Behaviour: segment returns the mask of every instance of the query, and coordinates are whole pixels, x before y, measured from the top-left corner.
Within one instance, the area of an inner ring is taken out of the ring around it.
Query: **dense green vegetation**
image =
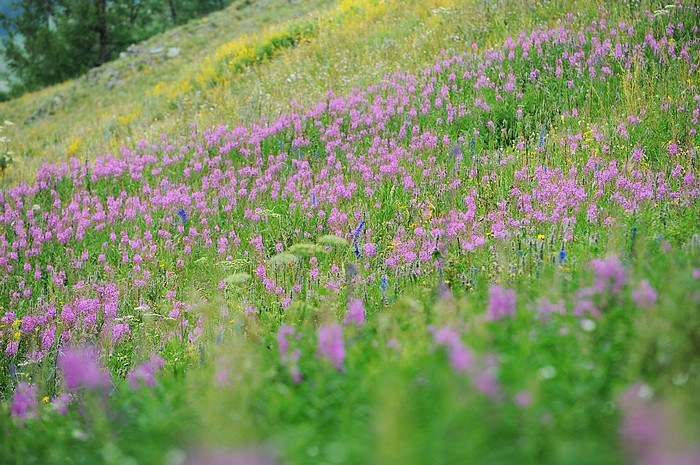
[[[0,107],[14,123],[3,124],[5,163],[0,217],[0,463],[267,463],[696,464],[700,433],[700,212],[699,121],[700,17],[696,5],[515,3],[477,4],[448,0],[417,4],[347,0],[330,8],[280,4],[280,22],[264,21],[266,9],[250,10],[248,32],[190,51],[191,67],[156,62],[154,76],[121,75],[130,82],[114,95],[104,95],[104,81],[85,79],[30,95]],[[56,135],[91,97],[104,109],[123,108],[64,146]],[[51,113],[27,120],[27,107],[59,95],[68,102]],[[185,30],[205,32],[207,22],[237,15],[235,6]],[[134,56],[105,67],[106,74],[126,69],[140,59]],[[53,139],[60,154],[43,152]],[[146,46],[168,45],[167,35]]]

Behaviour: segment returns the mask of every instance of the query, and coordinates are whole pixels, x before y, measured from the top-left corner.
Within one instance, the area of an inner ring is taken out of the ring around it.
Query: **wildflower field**
[[[693,2],[661,4],[632,1],[600,6],[591,2],[478,6],[495,31],[466,30],[468,2],[437,2],[409,8],[402,2],[342,1],[310,20],[305,15],[264,35],[239,39],[204,57],[195,79],[181,78],[148,93],[138,130],[92,138],[94,152],[50,154],[38,169],[41,154],[35,152],[20,176],[3,180],[0,207],[0,463],[5,464],[628,464],[700,464],[700,111],[700,5]],[[233,120],[236,80],[270,68],[295,53],[318,56],[314,43],[352,32],[373,46],[421,49],[406,38],[429,25],[426,49],[403,61],[389,52],[384,63],[363,62],[361,55],[337,55],[354,77],[340,83],[307,76],[302,84],[289,80],[274,108]],[[5,121],[2,135],[29,144],[36,122]],[[208,116],[192,118],[182,109],[205,97],[221,105]],[[387,46],[379,38],[387,24],[403,24]],[[347,86],[380,69],[387,74],[358,88]],[[10,120],[15,102],[0,107]],[[508,27],[498,15],[512,8]]]

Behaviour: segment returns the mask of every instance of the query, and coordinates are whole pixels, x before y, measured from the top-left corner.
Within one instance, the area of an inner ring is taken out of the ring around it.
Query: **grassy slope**
[[[152,38],[138,45],[140,53],[107,64],[83,77],[30,94],[0,105],[0,117],[16,123],[11,135],[16,158],[14,179],[32,177],[35,169],[45,161],[62,161],[74,156],[82,158],[118,149],[122,144],[128,144],[146,135],[183,123],[184,119],[177,108],[173,108],[167,97],[155,98],[148,97],[154,87],[180,81],[195,72],[207,55],[228,42],[288,20],[320,10],[332,3],[326,0],[315,0],[290,3],[284,0],[260,0],[252,2],[235,2],[226,10],[189,23]],[[165,55],[169,47],[180,47],[180,56],[168,59]],[[110,77],[121,82],[117,87],[107,90]],[[150,54],[153,48],[163,48],[162,53]],[[61,103],[53,107],[51,102],[58,97]],[[33,120],[38,111],[41,115]]]
[[[223,124],[234,125],[254,122],[263,117],[274,118],[287,108],[291,99],[305,105],[321,100],[327,90],[342,93],[374,83],[397,70],[416,71],[432,63],[442,50],[448,54],[460,51],[473,42],[483,48],[503,40],[507,34],[530,28],[535,24],[557,23],[569,6],[558,3],[531,6],[529,2],[496,2],[487,7],[476,1],[437,0],[426,2],[334,2],[319,0],[289,3],[283,0],[260,0],[247,7],[236,2],[226,10],[165,33],[140,45],[142,54],[116,61],[93,73],[95,78],[82,78],[49,88],[0,105],[0,118],[17,123],[10,134],[15,160],[8,182],[31,178],[36,168],[44,162],[66,161],[71,157],[94,157],[164,132],[178,132],[194,121],[201,127]],[[313,33],[294,44],[279,48],[274,54],[261,60],[252,60],[241,69],[231,69],[245,54],[244,47],[260,48],[293,26],[313,24]],[[152,47],[181,47],[181,54],[175,59],[156,59],[148,53]],[[582,22],[591,11],[588,0],[569,3]],[[110,75],[123,83],[119,86],[106,91]],[[31,119],[42,106],[51,113]],[[62,103],[52,108],[51,103],[58,96]]]

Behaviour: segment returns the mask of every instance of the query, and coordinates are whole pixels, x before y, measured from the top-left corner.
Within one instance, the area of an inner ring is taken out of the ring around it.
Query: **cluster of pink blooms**
[[[677,419],[672,418],[672,408],[654,399],[653,392],[649,386],[642,383],[635,383],[622,394],[618,402],[623,414],[623,418],[620,432],[626,451],[631,459],[631,463],[638,465],[694,465],[700,462],[700,451],[696,448],[687,448],[682,446],[683,441],[678,438],[681,429]]]
[[[219,126],[202,130],[193,124],[188,134],[145,141],[84,163],[76,159],[39,169],[34,180],[0,193],[0,306],[0,359],[16,364],[24,358],[40,363],[49,351],[103,341],[113,345],[128,343],[135,332],[127,317],[137,309],[158,315],[153,327],[164,336],[194,342],[202,334],[203,318],[186,303],[186,272],[203,260],[213,263],[243,260],[250,265],[251,284],[265,290],[257,302],[248,302],[249,314],[273,306],[284,307],[316,285],[336,294],[348,277],[341,272],[347,259],[356,260],[360,271],[350,281],[356,286],[392,283],[446,266],[444,258],[486,252],[498,241],[522,241],[534,256],[538,233],[560,231],[563,242],[573,240],[581,229],[610,227],[644,209],[679,209],[696,204],[700,190],[697,155],[691,142],[700,119],[700,93],[693,83],[673,102],[662,99],[656,108],[642,109],[613,127],[565,134],[558,147],[548,144],[544,127],[536,147],[528,134],[514,132],[516,126],[530,126],[534,116],[526,101],[555,83],[563,83],[580,102],[589,88],[624,78],[636,66],[681,62],[691,74],[699,70],[699,43],[673,40],[682,24],[642,36],[638,32],[659,18],[642,18],[633,24],[609,24],[601,17],[580,29],[566,24],[509,38],[500,47],[443,58],[417,76],[399,71],[376,85],[341,96],[333,94],[309,109],[293,104],[290,113],[246,127]],[[326,233],[344,237],[353,247],[327,269],[310,259],[309,286],[283,278],[269,258],[295,242],[309,242]],[[346,358],[342,326],[333,324],[319,328],[317,353],[340,371]],[[647,153],[646,129],[654,123],[651,112],[674,112],[674,140],[660,153]],[[592,289],[616,292],[626,283],[618,262],[593,262],[597,277]],[[512,317],[516,303],[512,290],[492,288],[488,311],[492,321]],[[66,379],[87,386],[104,386],[108,381],[97,367],[87,364]],[[468,358],[454,338],[445,333],[439,337],[457,366],[466,366]],[[159,362],[153,360],[130,375],[132,386],[148,385]],[[361,326],[366,317],[362,301],[351,301],[343,324]],[[298,379],[294,353],[286,350],[290,330],[280,330],[280,349]],[[656,293],[644,282],[633,298],[647,307],[656,300]],[[493,111],[508,104],[515,122],[505,127]],[[572,163],[566,168],[549,164],[551,151],[563,152]],[[561,101],[561,121],[578,118],[579,110]],[[58,359],[68,374],[83,355]],[[227,291],[225,276],[217,276],[219,293]],[[650,157],[663,158],[663,163],[646,163]]]
[[[53,399],[51,404],[58,413],[65,414],[74,396],[84,391],[107,392],[112,388],[112,377],[108,370],[102,366],[98,350],[90,345],[80,347],[63,347],[59,352],[57,359],[57,365],[61,380],[66,392]],[[12,400],[10,412],[12,416],[23,420],[37,415],[38,407],[38,389],[36,385],[30,383],[20,382],[15,390]],[[144,385],[150,387],[155,386],[157,373],[164,365],[164,359],[157,354],[153,354],[149,360],[137,366],[129,372],[128,381],[130,388],[135,391],[140,389]]]

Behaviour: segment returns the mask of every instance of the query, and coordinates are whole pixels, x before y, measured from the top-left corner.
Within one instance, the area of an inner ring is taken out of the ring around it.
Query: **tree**
[[[79,75],[114,58],[131,44],[141,41],[173,25],[183,23],[191,18],[207,14],[228,4],[229,0],[15,0],[11,7],[18,15],[7,15],[0,13],[0,23],[9,34],[3,41],[5,62],[15,78],[11,94],[16,95],[60,82]]]
[[[23,0],[20,5],[12,4],[17,9],[21,9],[22,13],[14,18],[10,18],[4,15],[0,19],[8,34],[3,43],[4,47],[4,57],[8,66],[19,80],[24,88],[31,90],[48,84],[62,81],[74,74],[80,65],[65,59],[67,50],[66,44],[55,39],[57,35],[55,19],[56,12],[60,7],[59,0]]]

